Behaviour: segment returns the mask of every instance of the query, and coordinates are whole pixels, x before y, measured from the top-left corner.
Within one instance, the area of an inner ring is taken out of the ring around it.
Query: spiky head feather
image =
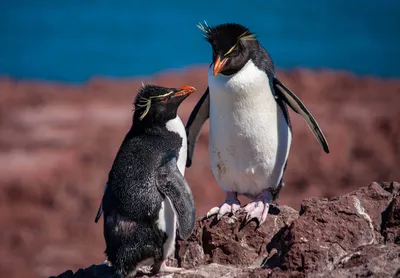
[[[253,33],[246,27],[240,24],[234,23],[226,23],[215,26],[209,26],[205,20],[204,23],[198,23],[197,26],[203,33],[204,36],[209,43],[212,43],[217,40],[223,38],[235,38],[238,40],[256,40],[256,35]]]

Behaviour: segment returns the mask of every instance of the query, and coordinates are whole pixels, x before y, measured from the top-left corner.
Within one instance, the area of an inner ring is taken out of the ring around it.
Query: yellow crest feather
[[[226,56],[232,52],[236,46],[237,46],[238,42],[228,50],[224,55],[225,56]]]
[[[256,39],[255,35],[250,33],[249,31],[246,31],[238,37],[238,42],[227,51],[224,55],[225,56],[229,55],[235,48],[238,45],[239,41],[252,40],[256,40]]]
[[[148,113],[150,109],[151,104],[151,100],[143,97],[141,99],[140,97],[139,103],[136,105],[141,108],[145,108],[145,109],[139,118],[141,120],[145,119],[144,118]]]
[[[158,98],[166,97],[171,94],[173,93],[173,91],[169,91],[171,92],[165,94],[156,96],[152,96],[148,98],[141,97],[138,104],[136,105],[140,108],[145,108],[145,109],[139,118],[141,120],[145,119],[144,118],[148,113],[151,107],[151,99]],[[142,84],[144,85],[143,82]]]
[[[245,32],[237,38],[240,40],[256,40],[256,39],[255,35],[249,32],[250,31],[245,31]]]
[[[204,25],[200,22],[197,24],[195,25],[204,33],[203,36],[207,37],[209,35],[211,27],[210,29],[210,26],[206,23],[208,22],[204,21]]]

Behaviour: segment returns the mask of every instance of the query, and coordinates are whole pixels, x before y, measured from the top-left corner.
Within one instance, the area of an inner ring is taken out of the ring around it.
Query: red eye
[[[167,100],[167,98],[165,98],[161,100],[163,101],[161,102],[166,102]]]

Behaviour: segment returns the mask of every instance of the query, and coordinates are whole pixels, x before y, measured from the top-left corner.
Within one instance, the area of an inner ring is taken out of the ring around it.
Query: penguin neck
[[[177,133],[183,138],[186,138],[186,134],[184,125],[183,124],[183,123],[178,115],[177,114],[175,118],[168,121],[165,125],[165,126],[169,131]]]
[[[146,134],[151,135],[158,135],[163,134],[167,130],[171,132],[174,132],[180,135],[180,137],[185,138],[186,136],[184,125],[178,115],[176,115],[175,118],[167,120],[166,122],[142,122],[134,120],[129,132],[128,131],[127,137],[134,137],[140,135]]]
[[[257,67],[251,58],[237,73],[228,76],[219,74],[221,75],[214,76],[212,69],[209,70],[208,75],[208,81],[211,99],[215,102],[228,103],[226,102],[248,101],[252,102],[260,100],[256,98],[265,94],[267,89],[272,98],[272,90],[268,90],[270,83],[270,76],[265,72]]]

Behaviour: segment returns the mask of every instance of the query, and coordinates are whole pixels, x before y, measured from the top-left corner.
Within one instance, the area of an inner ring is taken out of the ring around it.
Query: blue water
[[[78,82],[84,81],[95,75],[114,77],[128,77],[138,75],[146,75],[170,68],[177,69],[191,65],[209,63],[211,55],[210,48],[195,25],[200,21],[206,20],[210,24],[217,24],[229,21],[245,24],[258,35],[259,39],[271,54],[278,68],[302,67],[343,69],[359,74],[369,74],[385,77],[400,77],[400,0],[394,0],[305,0],[289,1],[279,0],[219,1],[215,0],[189,1],[149,1],[117,0],[113,1],[91,0],[1,0],[0,5],[0,74],[6,74],[18,78],[30,78]]]

